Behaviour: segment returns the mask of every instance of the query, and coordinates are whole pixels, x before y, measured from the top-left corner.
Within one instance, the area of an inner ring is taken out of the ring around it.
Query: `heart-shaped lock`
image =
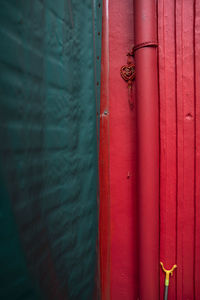
[[[121,76],[124,80],[128,82],[128,84],[132,84],[132,82],[135,78],[136,73],[135,70],[135,65],[134,63],[130,63],[128,64],[127,64],[121,67],[120,72]]]
[[[120,73],[122,78],[128,83],[128,101],[130,105],[130,108],[133,109],[132,92],[132,86],[133,80],[134,80],[136,76],[135,65],[133,61],[133,54],[129,52],[127,55],[128,56],[127,60],[127,64],[122,66],[120,69]]]

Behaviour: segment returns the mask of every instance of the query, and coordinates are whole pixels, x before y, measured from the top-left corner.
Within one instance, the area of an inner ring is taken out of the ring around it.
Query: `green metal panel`
[[[66,299],[81,300],[97,298],[97,284],[98,205],[97,201],[98,187],[98,127],[97,117],[99,110],[100,86],[101,5],[101,1],[56,0],[52,1],[2,0],[0,12],[0,152],[1,175],[0,182],[0,231],[1,237],[0,260],[0,298],[7,300],[51,299],[56,300]]]

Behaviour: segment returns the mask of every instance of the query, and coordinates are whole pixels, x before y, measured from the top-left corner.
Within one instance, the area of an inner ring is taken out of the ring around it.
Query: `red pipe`
[[[137,120],[138,170],[139,227],[139,292],[141,300],[154,300],[159,299],[159,125],[158,102],[157,56],[157,51],[156,47],[138,47],[136,45],[148,43],[154,44],[157,40],[157,27],[156,4],[156,0],[134,0],[135,44],[136,49],[135,53],[136,73]]]

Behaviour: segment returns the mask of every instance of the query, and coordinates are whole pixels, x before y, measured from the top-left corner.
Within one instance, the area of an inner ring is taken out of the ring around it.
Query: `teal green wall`
[[[98,152],[98,124],[100,89],[100,59],[101,29],[101,1],[58,0],[54,1],[2,0],[0,12],[0,170],[0,236],[1,240],[0,257],[0,299],[9,300],[51,299],[56,300],[66,299],[81,300],[96,298],[97,275],[98,215]]]

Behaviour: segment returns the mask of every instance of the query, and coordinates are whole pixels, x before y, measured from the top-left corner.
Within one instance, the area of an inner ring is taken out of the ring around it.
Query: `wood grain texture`
[[[172,1],[169,0],[165,1],[158,1],[158,17],[159,57],[159,77],[160,99],[160,148],[161,152],[160,167],[160,259],[170,268],[172,264],[177,263],[178,267],[174,277],[170,280],[169,299],[199,299],[200,295],[200,283],[199,276],[200,260],[199,256],[200,250],[200,225],[199,210],[200,194],[199,187],[200,171],[199,154],[200,142],[199,119],[200,111],[199,74],[200,68],[199,61],[200,57],[199,38],[199,25],[200,11],[198,1],[188,1],[180,0]],[[160,297],[163,298],[164,276],[161,272],[160,280],[161,288]]]

